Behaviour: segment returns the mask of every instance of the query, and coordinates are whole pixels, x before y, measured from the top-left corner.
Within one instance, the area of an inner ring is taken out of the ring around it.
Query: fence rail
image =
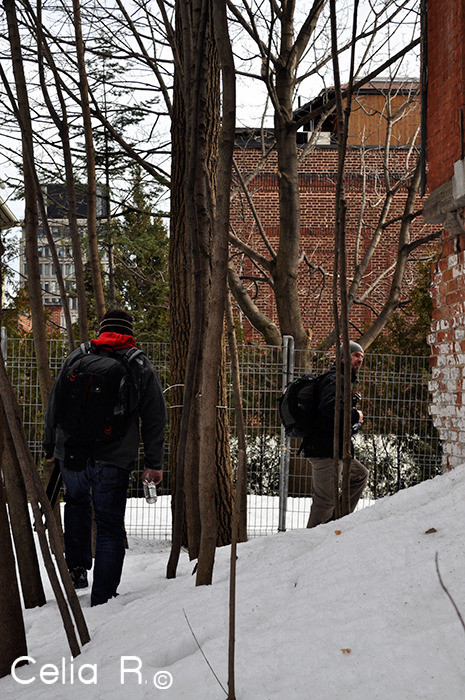
[[[248,532],[252,536],[305,526],[311,503],[311,468],[308,460],[298,455],[298,442],[286,440],[279,421],[277,401],[283,387],[292,375],[293,367],[303,367],[317,374],[327,369],[332,359],[327,354],[316,352],[305,358],[292,348],[292,339],[286,341],[283,348],[267,346],[241,346],[239,352],[247,443],[248,473]],[[441,444],[428,412],[429,397],[428,388],[429,369],[428,358],[367,354],[359,378],[359,390],[362,395],[361,407],[365,417],[363,432],[356,437],[356,452],[359,459],[369,468],[370,476],[364,500],[365,504],[441,473]],[[126,526],[129,534],[150,538],[169,538],[171,533],[170,476],[171,455],[170,442],[170,399],[169,346],[165,344],[140,344],[159,374],[167,401],[168,419],[164,478],[159,500],[155,506],[147,504],[141,496],[136,470],[131,483],[127,511]],[[32,339],[2,337],[2,348],[8,371],[20,403],[24,425],[32,453],[38,466],[42,467],[42,437],[44,409],[41,405],[33,343]],[[66,344],[59,340],[49,340],[50,367],[55,377],[67,355]],[[228,406],[233,464],[237,453],[237,444],[231,383],[228,383]]]

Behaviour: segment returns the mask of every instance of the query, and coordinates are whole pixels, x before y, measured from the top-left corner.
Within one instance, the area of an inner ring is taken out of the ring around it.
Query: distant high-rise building
[[[64,280],[72,322],[77,321],[78,313],[77,297],[75,291],[75,269],[68,217],[67,195],[65,185],[50,184],[46,186],[48,222],[57,252],[60,267]],[[38,240],[39,271],[43,296],[44,306],[50,307],[64,306],[59,289],[55,265],[52,260],[51,251],[42,222],[39,221]],[[77,212],[79,234],[81,238],[85,237],[87,232],[87,195],[83,193],[77,197]],[[23,227],[20,245],[20,260],[21,282],[25,284],[28,272],[25,251],[25,231]],[[107,200],[102,194],[102,190],[98,187],[97,204],[97,219],[106,219],[108,214]],[[107,266],[107,254],[102,252],[102,262],[105,270]],[[82,248],[83,260],[86,261],[86,251]],[[63,317],[60,325],[64,325]]]

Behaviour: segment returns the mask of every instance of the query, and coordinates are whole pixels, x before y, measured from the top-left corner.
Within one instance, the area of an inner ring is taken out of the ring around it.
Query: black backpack
[[[319,377],[312,374],[305,374],[288,384],[284,390],[278,401],[278,409],[281,421],[285,429],[286,435],[295,438],[304,438],[311,430],[317,414],[318,409],[319,393],[318,389]]]
[[[132,348],[125,353],[108,351],[96,347],[89,343],[82,343],[81,352],[70,365],[60,383],[58,423],[64,432],[69,436],[65,442],[65,467],[76,470],[84,468],[88,458],[92,456],[94,447],[122,439],[126,432],[128,419],[133,409],[131,402],[131,377],[129,363],[143,351]]]

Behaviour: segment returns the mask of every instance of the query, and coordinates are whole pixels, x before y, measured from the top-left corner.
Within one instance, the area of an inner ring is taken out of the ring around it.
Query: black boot
[[[86,588],[88,585],[87,570],[83,567],[78,566],[70,570],[70,575],[75,589],[79,589]]]

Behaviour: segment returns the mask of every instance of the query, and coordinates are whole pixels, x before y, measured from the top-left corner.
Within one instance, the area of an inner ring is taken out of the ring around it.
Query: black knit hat
[[[106,332],[110,332],[133,336],[133,317],[127,312],[125,310],[116,308],[109,311],[104,315],[100,325],[99,334]]]

